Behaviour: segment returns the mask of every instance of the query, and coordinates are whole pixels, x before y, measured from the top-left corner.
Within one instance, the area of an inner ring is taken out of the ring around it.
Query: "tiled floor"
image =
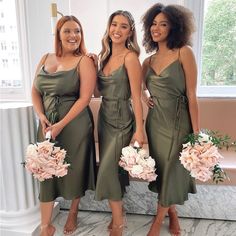
[[[197,219],[193,219],[181,218],[180,221],[182,231],[181,236],[236,236],[236,222],[230,221],[209,220]],[[107,225],[109,224],[111,215],[108,213],[92,212],[84,211],[79,213],[78,222],[78,228],[73,235],[86,236],[108,236],[109,234],[106,229]],[[127,227],[124,232],[124,236],[146,236],[152,220],[153,216],[136,215],[132,215],[128,214],[127,217]],[[59,215],[56,218],[53,223],[56,227],[57,231],[55,236],[63,236],[63,227],[66,221],[67,213],[66,211],[61,211]],[[166,236],[170,235],[168,232],[168,218],[166,218],[161,232],[161,236]]]

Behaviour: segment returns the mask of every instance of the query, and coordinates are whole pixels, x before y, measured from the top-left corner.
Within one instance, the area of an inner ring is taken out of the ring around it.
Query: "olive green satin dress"
[[[99,153],[99,160],[100,160],[95,197],[96,200],[101,200],[106,199],[118,201],[121,200],[125,190],[125,186],[129,185],[128,173],[118,166],[118,162],[120,158],[122,148],[129,145],[133,134],[134,126],[134,115],[131,107],[130,96],[131,95],[129,81],[125,66],[123,64],[109,76],[105,76],[102,71],[99,72],[98,79],[98,89],[100,90],[102,97],[102,103],[99,111],[98,122]]]
[[[96,166],[94,136],[93,132],[94,127],[92,114],[89,107],[86,107],[80,114],[67,125],[64,128],[56,138],[58,145],[66,150],[69,157],[70,167],[67,175],[63,177],[50,179],[40,182],[40,194],[39,198],[41,202],[47,202],[55,200],[59,196],[69,200],[84,196],[86,189],[95,190],[95,168]],[[35,86],[41,94],[46,115],[49,119],[52,113],[58,115],[58,120],[60,120],[68,113],[70,109],[79,97],[80,82],[77,70],[77,67],[71,70],[52,73],[47,73],[43,66],[36,77]],[[38,131],[38,141],[44,141],[40,124]]]
[[[156,172],[158,176],[157,179],[149,184],[149,189],[154,192],[158,192],[159,203],[163,206],[167,207],[173,204],[183,204],[188,198],[188,193],[195,193],[196,191],[194,180],[190,177],[189,173],[181,164],[179,160],[180,152],[186,136],[187,135],[192,132],[192,128],[188,106],[188,100],[186,96],[186,91],[185,76],[180,61],[176,60],[163,70],[160,75],[157,75],[151,66],[151,62],[149,63],[149,67],[146,76],[146,85],[153,99],[154,105],[153,109],[149,109],[146,122],[146,130],[148,139],[150,155],[156,160]]]

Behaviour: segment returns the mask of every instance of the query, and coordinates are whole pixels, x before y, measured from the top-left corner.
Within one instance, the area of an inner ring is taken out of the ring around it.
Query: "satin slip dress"
[[[67,124],[56,138],[58,145],[66,150],[68,155],[68,160],[71,165],[67,175],[63,177],[50,179],[40,182],[40,193],[39,198],[41,202],[47,202],[55,200],[58,197],[63,197],[68,200],[70,200],[84,196],[86,190],[95,190],[95,184],[96,176],[95,172],[96,164],[95,152],[94,133],[94,126],[92,113],[88,105],[68,124]],[[41,93],[43,105],[48,120],[53,112],[60,121],[69,111],[80,96],[80,80],[77,68],[82,58],[82,56],[77,66],[71,70],[48,73],[43,65],[38,74],[35,80],[35,87]],[[42,128],[39,124],[38,133],[38,141],[43,141],[44,137],[42,133]]]
[[[146,79],[146,85],[152,97],[154,103],[154,107],[149,109],[146,122],[146,131],[148,139],[149,149],[150,155],[156,160],[156,167],[157,179],[149,184],[149,189],[154,192],[158,193],[158,198],[159,202],[162,206],[167,207],[173,204],[183,204],[188,198],[188,193],[196,193],[196,189],[194,180],[180,162],[179,158],[186,135],[192,133],[192,128],[188,104],[188,100],[186,96],[186,85],[184,72],[179,57],[169,65],[158,75],[152,68],[152,55],[149,61],[149,66],[145,77]]]
[[[134,131],[134,116],[130,99],[131,93],[128,75],[125,66],[124,62],[120,67],[107,76],[100,69],[98,76],[98,88],[102,96],[102,101],[99,112],[98,121],[99,156],[99,168],[97,180],[97,184],[95,194],[95,200],[101,200],[106,199],[118,201],[122,199],[126,186],[129,185],[129,179],[128,172],[119,167],[118,162],[120,158],[122,148],[129,145]]]

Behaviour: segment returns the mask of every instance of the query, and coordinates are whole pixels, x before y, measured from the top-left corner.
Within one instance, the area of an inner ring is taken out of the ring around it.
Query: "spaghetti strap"
[[[42,66],[44,66],[49,54],[50,53],[47,53],[42,63]]]
[[[125,59],[128,54],[134,51],[129,51],[125,54],[124,59],[124,65],[125,63]]]
[[[85,55],[82,55],[79,60],[76,66],[77,70],[78,74],[79,72],[79,65],[82,59]]]
[[[151,66],[152,56],[153,56],[152,54],[149,58],[148,62],[149,64],[149,66]]]
[[[180,62],[180,47],[178,50],[178,58],[177,58]]]

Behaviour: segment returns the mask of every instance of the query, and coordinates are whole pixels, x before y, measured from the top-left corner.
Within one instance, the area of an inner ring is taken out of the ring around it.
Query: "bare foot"
[[[160,236],[161,227],[163,222],[160,222],[159,219],[158,219],[155,217],[152,224],[147,236]]]
[[[122,236],[123,234],[123,232],[124,224],[118,225],[112,224],[112,228],[110,234],[110,236]]]
[[[172,236],[180,236],[181,234],[181,229],[179,223],[177,212],[175,210],[173,211],[174,210],[170,210],[168,211],[169,219],[169,231]]]
[[[40,236],[53,236],[56,230],[54,226],[50,225],[42,225],[41,227]]]
[[[69,235],[74,233],[76,231],[77,227],[77,216],[78,212],[77,211],[75,212],[69,212],[68,217],[66,223],[64,227],[64,231],[62,232],[66,235]]]
[[[111,220],[108,226],[107,225],[107,230],[110,231],[112,230],[113,219],[111,219]]]

